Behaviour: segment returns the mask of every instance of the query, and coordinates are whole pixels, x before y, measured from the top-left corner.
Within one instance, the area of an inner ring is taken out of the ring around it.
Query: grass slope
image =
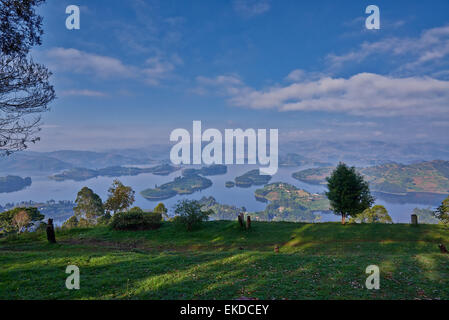
[[[47,245],[44,234],[28,234],[0,240],[0,299],[234,299],[242,297],[267,299],[449,299],[449,255],[440,254],[436,244],[449,241],[449,229],[438,225],[359,225],[280,223],[255,222],[251,231],[242,231],[236,222],[216,221],[206,223],[196,231],[188,233],[167,222],[159,230],[136,232],[117,232],[104,227],[57,232],[58,245]],[[65,268],[71,264],[78,265],[81,273],[81,289],[69,291],[65,287]],[[379,265],[381,272],[380,290],[367,290],[364,286],[366,278],[365,269],[370,264]],[[281,245],[279,254],[272,251],[275,244]]]

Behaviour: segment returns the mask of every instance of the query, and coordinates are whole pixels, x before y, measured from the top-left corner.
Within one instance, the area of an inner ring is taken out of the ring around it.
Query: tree
[[[209,215],[213,214],[213,210],[203,211],[202,206],[199,201],[193,200],[182,200],[177,203],[174,211],[177,216],[175,219],[175,221],[185,226],[187,231],[191,231],[194,227],[200,224],[200,223],[209,219]]]
[[[153,212],[158,213],[162,214],[160,215],[168,219],[168,213],[167,215],[168,210],[163,203],[159,203],[153,210]]]
[[[135,199],[135,192],[132,188],[128,186],[124,186],[120,181],[116,179],[111,186],[108,191],[109,193],[108,198],[105,204],[106,210],[111,211],[115,214],[117,212],[125,211],[134,203]]]
[[[84,187],[78,192],[77,197],[75,201],[76,205],[73,210],[76,217],[77,217],[80,222],[82,218],[87,220],[91,224],[95,224],[98,217],[104,216],[105,210],[101,198],[88,187]]]
[[[437,209],[434,213],[434,216],[444,224],[449,224],[449,196],[448,196]]]
[[[18,212],[14,215],[12,222],[13,225],[16,229],[18,233],[21,233],[24,228],[29,225],[29,224],[31,220],[27,212],[23,210]]]
[[[37,208],[33,207],[29,207],[27,208],[15,208],[11,210],[0,213],[0,233],[8,233],[13,231],[17,231],[17,227],[14,223],[14,218],[16,214],[24,210],[28,215],[30,219],[28,223],[23,228],[29,228],[33,227],[36,223],[41,222],[45,216],[41,214]]]
[[[360,223],[391,223],[393,222],[391,217],[388,213],[387,209],[383,206],[381,205],[377,205],[363,211],[362,213],[357,215],[353,218],[352,217],[351,222]]]
[[[19,53],[24,55],[27,54],[31,47],[37,45],[41,45],[41,37],[43,33],[42,26],[42,17],[37,15],[36,16],[35,8],[45,2],[45,0],[0,0],[0,16],[1,20],[0,27],[0,49],[2,53],[7,55]]]
[[[371,196],[369,186],[368,184],[359,173],[357,173],[354,167],[349,168],[346,164],[340,163],[334,171],[331,176],[326,179],[328,183],[328,191],[326,195],[330,201],[331,207],[335,214],[342,216],[342,224],[345,224],[345,219],[347,216],[354,217],[358,214],[371,207],[374,202],[374,198]]]
[[[4,154],[8,155],[16,151],[26,149],[29,142],[34,143],[41,139],[36,135],[40,130],[40,114],[49,110],[48,104],[56,98],[53,86],[48,82],[51,74],[45,66],[36,63],[26,56],[32,46],[41,44],[42,26],[42,18],[35,13],[35,7],[46,1],[42,0],[0,0],[0,49],[1,53],[0,60],[0,155]]]

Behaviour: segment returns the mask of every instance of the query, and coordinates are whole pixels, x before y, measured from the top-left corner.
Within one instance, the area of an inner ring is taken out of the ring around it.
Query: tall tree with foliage
[[[441,223],[445,224],[449,224],[449,196],[448,196],[437,209],[434,214],[434,215]]]
[[[48,104],[55,99],[54,87],[48,82],[51,74],[45,66],[35,63],[28,55],[29,51],[33,46],[41,44],[42,28],[42,18],[35,13],[35,8],[45,2],[44,0],[0,0],[0,138],[0,155],[8,155],[16,151],[26,149],[29,143],[35,143],[41,139],[36,135],[40,131],[41,113],[49,110]]]
[[[114,213],[125,211],[134,203],[135,199],[135,192],[132,188],[128,186],[124,186],[117,178],[107,192],[109,192],[108,198],[105,204],[105,209]]]
[[[15,214],[12,221],[13,225],[17,230],[18,233],[21,233],[26,226],[30,223],[31,220],[28,214],[25,210],[22,210]]]
[[[81,219],[85,219],[91,224],[95,224],[98,218],[104,215],[105,211],[101,198],[88,187],[84,187],[78,192],[77,197],[75,201],[76,205],[73,210],[76,217],[79,222]]]
[[[342,220],[342,224],[345,224],[346,217],[354,217],[358,214],[371,207],[374,202],[374,199],[371,194],[368,183],[363,178],[356,170],[355,167],[348,167],[345,163],[340,163],[334,171],[331,176],[327,178],[327,183],[328,191],[326,195],[330,201],[331,207],[335,214],[341,215]]]
[[[160,213],[162,217],[168,218],[168,213],[167,215],[168,210],[162,202],[161,201],[153,210],[153,212],[158,213]]]

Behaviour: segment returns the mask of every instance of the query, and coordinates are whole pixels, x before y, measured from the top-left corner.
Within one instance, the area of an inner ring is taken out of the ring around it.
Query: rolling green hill
[[[317,211],[325,211],[329,210],[329,202],[325,196],[318,194],[312,194],[304,190],[296,188],[295,186],[285,183],[273,183],[255,191],[255,196],[258,201],[269,202],[265,210],[256,214],[257,218],[270,221],[275,220],[302,222],[312,222],[316,220],[316,217],[313,213]]]
[[[392,163],[365,168],[357,169],[370,184],[371,190],[379,192],[398,194],[402,194],[416,192],[422,192],[442,194],[449,194],[449,161],[436,160],[434,161],[424,162],[407,165]],[[317,184],[326,184],[325,178],[329,176],[334,168],[332,167],[325,168],[319,168],[303,170],[293,174],[294,178],[305,182]]]
[[[447,228],[439,225],[421,225],[417,227],[402,224],[386,225],[379,224],[349,225],[343,226],[337,223],[309,224],[280,222],[276,223],[253,222],[251,231],[242,230],[236,221],[213,221],[192,232],[179,229],[171,222],[164,222],[159,230],[134,232],[114,231],[104,226],[88,229],[56,230],[57,245],[47,245],[44,234],[34,233],[0,239],[0,299],[235,299],[244,297],[263,299],[449,299],[449,255],[440,253],[437,243],[449,243]],[[81,277],[80,290],[66,290],[65,285],[66,275],[65,270],[68,265],[79,266]],[[374,264],[380,267],[380,290],[365,289],[366,267]],[[274,246],[279,246],[279,254],[273,251]]]

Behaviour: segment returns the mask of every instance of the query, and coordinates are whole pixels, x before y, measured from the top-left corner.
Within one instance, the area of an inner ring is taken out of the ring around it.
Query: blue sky
[[[362,1],[232,0],[228,1],[200,0],[185,1],[97,0],[71,2],[63,0],[49,2],[39,10],[44,17],[44,44],[32,52],[35,59],[46,64],[53,71],[58,100],[52,104],[52,111],[45,115],[41,142],[31,150],[76,149],[95,150],[116,147],[136,147],[169,142],[169,132],[179,127],[190,129],[194,120],[202,120],[203,127],[226,128],[279,128],[280,142],[290,140],[374,140],[408,142],[417,141],[448,142],[449,128],[449,4],[448,0],[418,1]],[[68,31],[65,27],[65,8],[73,3],[81,7],[81,29]],[[381,13],[381,30],[365,29],[365,8],[371,4],[378,5]]]

